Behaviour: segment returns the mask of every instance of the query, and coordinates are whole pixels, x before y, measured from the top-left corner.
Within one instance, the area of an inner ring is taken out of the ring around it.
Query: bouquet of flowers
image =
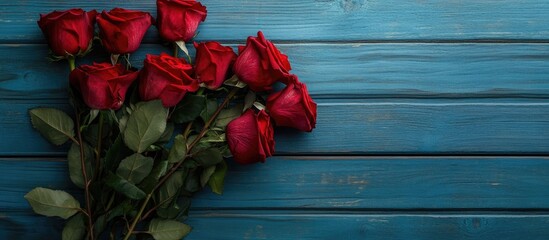
[[[192,195],[207,186],[215,193],[221,194],[228,166],[225,161],[231,159],[241,164],[262,162],[274,153],[274,126],[290,127],[309,133],[316,125],[316,105],[309,96],[306,86],[290,73],[291,67],[287,56],[283,54],[259,31],[257,37],[248,37],[246,45],[238,47],[238,55],[231,48],[214,41],[193,43],[196,53],[193,61],[185,44],[194,39],[198,25],[206,19],[207,11],[205,6],[193,0],[158,0],[156,21],[149,13],[119,8],[101,12],[73,9],[41,15],[38,24],[48,42],[53,60],[67,60],[71,71],[68,79],[70,104],[75,111],[71,114],[52,108],[36,108],[29,111],[32,125],[46,139],[54,145],[71,144],[66,157],[70,179],[83,193],[79,200],[67,192],[38,187],[26,194],[25,198],[37,214],[60,217],[67,220],[62,233],[62,239],[147,239],[181,239],[191,231],[191,227],[183,223],[188,213]],[[137,50],[150,25],[157,25],[161,38],[173,44],[173,54],[146,55],[142,69],[135,69],[130,63],[130,54]],[[94,39],[99,39],[101,46],[110,54],[110,61],[76,66],[76,59],[92,51]],[[285,84],[283,90],[273,93],[273,84],[279,82]],[[99,30],[96,36],[96,22]]]

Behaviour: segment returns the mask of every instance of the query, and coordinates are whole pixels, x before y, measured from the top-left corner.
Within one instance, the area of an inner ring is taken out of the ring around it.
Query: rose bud
[[[266,158],[271,156],[274,152],[274,131],[270,121],[269,115],[263,110],[256,113],[252,109],[248,109],[244,114],[230,122],[226,128],[227,143],[235,161],[241,164],[249,164],[257,162],[265,162]]]
[[[95,17],[97,13],[94,9],[88,13],[81,9],[71,9],[64,11],[54,11],[45,15],[41,15],[38,24],[47,40],[49,46],[54,55],[66,57],[68,55],[80,55],[85,53],[90,48],[92,40],[94,36],[94,31]]]
[[[187,42],[193,38],[200,22],[203,22],[206,18],[207,12],[206,7],[201,4],[201,3],[194,0],[157,0],[157,18],[158,22],[157,25],[161,37],[167,41],[173,42],[178,41],[183,41]]]
[[[239,55],[233,67],[234,72],[240,80],[246,83],[252,90],[257,92],[262,91],[269,91],[272,89],[272,85],[277,81],[288,78],[291,67],[287,56],[281,53],[270,41],[266,40],[262,32],[258,32],[258,37],[248,37],[247,42],[245,47],[239,47]]]
[[[277,126],[285,126],[294,128],[301,131],[310,132],[316,126],[317,109],[317,105],[310,97],[305,84],[298,81],[288,84],[282,91],[271,94],[267,100],[267,108],[270,114]]]
[[[225,80],[230,66],[236,58],[236,55],[231,47],[223,46],[217,42],[207,42],[198,44],[194,43],[196,49],[195,74],[198,78],[199,82],[204,83],[208,89],[215,90],[221,86]]]
[[[198,90],[199,84],[197,80],[190,77],[193,72],[193,67],[183,59],[177,58],[164,53],[160,55],[146,55],[139,79],[139,92],[142,99],[143,100],[147,101],[155,99],[161,99],[164,106],[167,107],[173,107],[182,99],[187,92],[194,92]]]
[[[90,108],[103,110],[108,109],[112,109],[116,110],[120,108],[124,101],[126,94],[128,88],[131,84],[138,76],[138,72],[128,70],[121,64],[112,65],[111,63],[93,63],[93,65],[83,65],[78,67],[71,72],[69,76],[70,84],[81,92],[84,101]]]
[[[108,12],[104,11],[96,17],[100,31],[100,37],[103,45],[107,51],[113,54],[126,54],[135,52],[139,46],[147,30],[154,20],[150,14],[146,12],[129,10],[119,8],[115,8]]]

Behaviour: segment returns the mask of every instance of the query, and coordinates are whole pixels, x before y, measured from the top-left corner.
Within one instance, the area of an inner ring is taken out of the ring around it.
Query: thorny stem
[[[152,196],[152,192],[150,193],[149,193],[144,201],[144,202],[136,216],[133,221],[131,225],[128,229],[128,233],[125,235],[124,240],[128,240],[130,236],[135,232],[133,231],[144,210]]]
[[[102,137],[103,132],[104,116],[103,112],[99,112],[99,120],[98,135],[98,139],[96,149],[96,158],[95,167],[96,165],[95,177],[99,177],[100,173],[101,159]]]
[[[134,232],[135,227],[140,220],[144,210],[148,203],[151,198],[152,194],[177,171],[184,161],[180,161],[172,167],[168,173],[163,177],[159,181],[147,196],[135,218],[133,220],[131,225],[128,230],[128,232],[123,240],[128,240],[129,238]],[[211,125],[217,117],[223,108],[229,103],[230,99],[234,97],[238,91],[238,88],[234,88],[227,96],[221,105],[219,105],[215,112],[211,117],[205,124],[201,131],[195,140],[191,143],[187,149],[187,155],[193,147],[197,144],[206,133]],[[148,213],[145,215],[148,216]]]
[[[75,107],[76,122],[77,136],[80,149],[80,153],[81,167],[82,173],[84,180],[84,184],[86,203],[86,215],[88,219],[88,230],[89,236],[88,234],[90,240],[94,240],[92,215],[90,199],[90,192],[89,190],[90,182],[87,175],[85,160],[84,151],[84,145],[80,129],[80,115],[79,110]],[[68,58],[69,66],[71,71],[75,69],[75,58],[71,56]]]
[[[90,192],[89,190],[90,182],[87,175],[85,160],[84,151],[84,146],[81,133],[80,130],[80,114],[76,108],[76,124],[77,134],[78,140],[80,144],[80,153],[81,167],[82,173],[84,180],[84,186],[86,202],[86,209],[88,220],[88,227],[89,239],[92,240],[94,239],[92,214],[90,202]]]

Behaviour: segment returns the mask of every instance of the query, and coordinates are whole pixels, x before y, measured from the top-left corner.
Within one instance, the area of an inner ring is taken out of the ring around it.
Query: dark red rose
[[[84,101],[90,108],[103,110],[106,109],[119,109],[122,105],[124,101],[128,87],[138,76],[138,72],[126,70],[126,68],[120,64],[113,65],[110,63],[93,63],[93,65],[82,65],[72,71],[69,76],[70,84],[81,92]]]
[[[281,91],[270,95],[267,100],[267,108],[270,114],[277,126],[285,126],[308,132],[312,131],[316,124],[317,110],[317,105],[310,97],[305,84],[298,81],[296,76],[293,81],[290,83]]]
[[[266,158],[271,156],[274,152],[274,147],[275,143],[274,138],[274,131],[270,121],[269,115],[263,110],[256,113],[252,109],[248,109],[244,114],[229,123],[226,128],[227,141],[231,152],[235,161],[241,164],[249,164],[259,162],[265,162]]]
[[[139,46],[147,30],[154,20],[150,14],[146,12],[129,10],[119,8],[115,8],[108,12],[104,11],[96,17],[100,31],[100,37],[103,45],[107,50],[109,52],[113,54],[126,54],[135,52]]]
[[[248,84],[249,87],[254,91],[268,91],[272,89],[272,85],[277,81],[284,81],[288,78],[291,67],[287,56],[281,53],[270,41],[266,40],[262,32],[258,32],[258,37],[248,37],[246,47],[239,47],[239,55],[233,67],[233,70],[240,80]]]
[[[194,0],[157,0],[157,21],[158,19],[157,27],[162,38],[170,42],[181,41],[185,41],[187,42],[193,38],[200,22],[202,22],[206,19],[207,13],[206,7],[201,4],[201,3]]]
[[[41,14],[38,24],[47,40],[49,46],[53,53],[58,56],[77,55],[85,53],[88,49],[94,36],[94,31],[95,17],[97,13],[94,9],[88,13],[81,9],[71,9],[64,11],[54,11],[45,15]]]
[[[226,78],[229,68],[236,58],[236,55],[231,47],[223,46],[217,42],[207,42],[198,44],[194,43],[196,49],[195,74],[200,82],[205,84],[208,89],[214,90],[219,88],[223,83]]]
[[[167,54],[163,53],[160,55],[147,55],[140,75],[139,90],[140,95],[143,100],[147,101],[155,99],[161,99],[164,106],[169,107],[175,106],[184,96],[188,92],[194,92],[198,90],[199,84],[197,80],[190,77],[193,72],[192,66],[182,59],[173,57]]]

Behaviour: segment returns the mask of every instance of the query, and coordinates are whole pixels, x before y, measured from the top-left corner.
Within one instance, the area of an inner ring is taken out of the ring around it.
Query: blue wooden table
[[[311,135],[282,130],[277,133],[277,155],[265,163],[251,166],[230,165],[224,196],[218,196],[208,191],[199,194],[193,202],[189,224],[195,228],[187,239],[549,239],[549,0],[434,0],[412,1],[382,0],[231,0],[202,0],[209,12],[206,22],[201,25],[197,41],[212,40],[235,46],[260,30],[289,56],[296,74],[305,82],[318,105],[318,127]],[[74,190],[69,181],[65,159],[66,147],[52,147],[31,128],[26,109],[38,106],[66,107],[67,66],[62,63],[48,63],[45,59],[48,51],[36,22],[39,13],[76,7],[103,10],[117,6],[148,11],[156,15],[155,0],[114,1],[50,1],[36,0],[16,1],[0,0],[0,239],[59,239],[63,221],[34,215],[22,195],[36,186]],[[160,45],[156,29],[151,28],[138,52],[131,59],[139,68],[145,53],[157,53],[170,50]],[[107,55],[95,52],[95,58]]]

